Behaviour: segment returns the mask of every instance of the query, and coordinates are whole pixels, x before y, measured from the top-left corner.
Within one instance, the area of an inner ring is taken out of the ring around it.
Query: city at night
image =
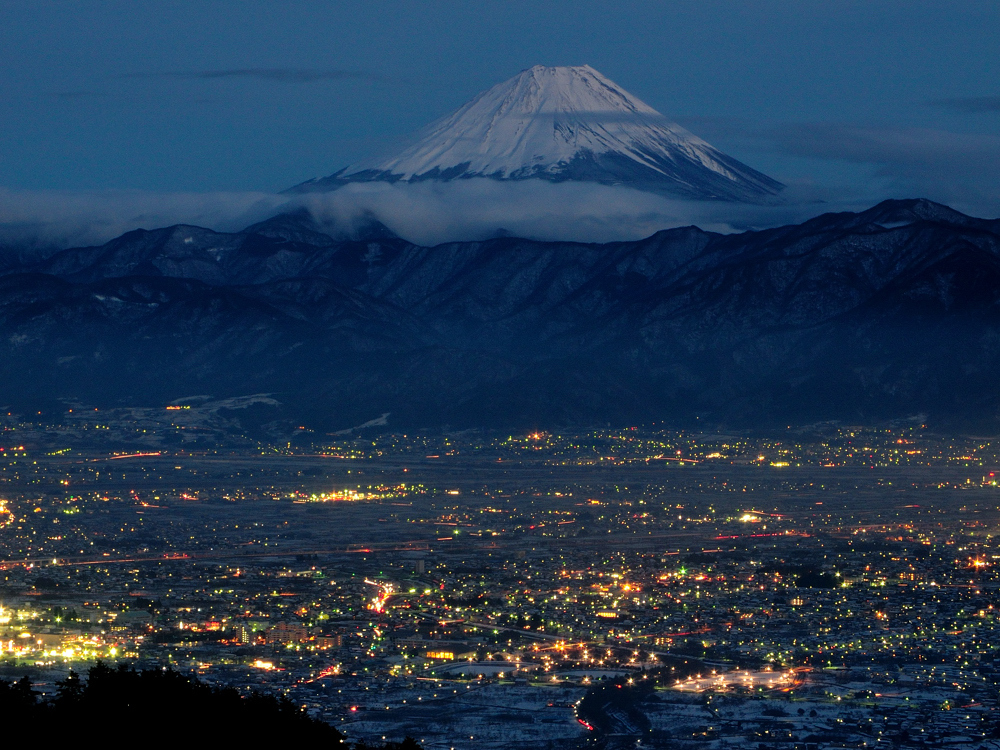
[[[0,2],[0,714],[10,735],[38,745],[167,741],[197,746],[325,746],[359,750],[927,750],[1000,748],[1000,89],[997,2],[671,2],[344,3],[331,0]]]

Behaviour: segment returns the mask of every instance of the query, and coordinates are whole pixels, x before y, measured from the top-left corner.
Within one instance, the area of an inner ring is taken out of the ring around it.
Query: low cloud
[[[306,83],[329,80],[379,80],[378,76],[368,72],[352,70],[296,68],[236,68],[234,69],[216,69],[189,71],[176,71],[122,74],[119,79],[183,79],[192,80],[243,79],[297,83]]]
[[[123,191],[82,193],[9,191],[0,189],[0,247],[40,253],[64,247],[100,244],[135,228],[151,229],[180,223],[233,232],[276,214],[305,206],[332,234],[347,231],[374,217],[402,237],[420,244],[433,245],[450,241],[477,240],[505,234],[537,239],[599,242],[638,239],[667,228],[694,224],[707,230],[731,232],[797,222],[825,211],[859,209],[867,205],[824,202],[791,187],[778,202],[765,206],[720,202],[675,200],[630,189],[587,183],[551,183],[539,180],[500,182],[484,178],[451,182],[407,184],[356,183],[331,192],[291,196],[257,193],[164,194]]]
[[[375,182],[349,184],[333,192],[299,195],[294,202],[306,206],[316,218],[332,227],[349,227],[373,216],[404,238],[428,246],[448,241],[475,240],[504,235],[544,240],[565,240],[599,242],[640,239],[666,228],[693,225],[712,231],[729,232],[799,221],[833,208],[812,200],[797,200],[793,190],[790,197],[766,206],[723,202],[678,200],[627,188],[575,182],[553,183],[541,180],[501,181],[486,179],[469,179],[443,183],[423,182],[408,184]]]
[[[150,229],[181,223],[208,227],[225,231],[237,230],[271,215],[288,198],[261,193],[155,193],[136,191],[105,191],[83,192],[59,191],[14,191],[0,188],[0,247],[15,247],[28,251],[42,251],[65,247],[101,244],[128,231],[139,228]]]

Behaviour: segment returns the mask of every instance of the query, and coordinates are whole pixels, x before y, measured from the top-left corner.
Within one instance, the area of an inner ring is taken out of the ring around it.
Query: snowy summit
[[[297,192],[330,190],[350,182],[386,181],[391,182],[443,181],[476,177],[504,180],[544,179],[552,181],[585,181],[625,186],[684,198],[759,201],[777,193],[783,185],[726,155],[673,122],[587,65],[570,67],[535,66],[482,93],[455,112],[423,129],[412,146],[395,156],[358,163],[325,178],[312,180],[292,189]]]

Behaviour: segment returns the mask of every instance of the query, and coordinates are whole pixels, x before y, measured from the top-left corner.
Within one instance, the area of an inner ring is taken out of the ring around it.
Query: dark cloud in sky
[[[1000,153],[1000,137],[987,134],[949,132],[944,130],[917,128],[892,128],[822,123],[801,123],[774,126],[761,130],[761,136],[770,141],[779,149],[792,155],[921,168],[934,168],[947,164],[964,167],[981,165],[983,161],[994,162]]]
[[[892,127],[845,123],[815,122],[794,122],[765,125],[737,119],[709,118],[685,118],[680,122],[687,128],[707,133],[707,137],[728,139],[745,148],[775,151],[788,155],[849,161],[857,163],[885,163],[932,164],[947,161],[966,165],[978,163],[981,158],[991,158],[1000,148],[1000,135],[957,132],[934,128]]]
[[[1000,183],[995,179],[1000,167],[1000,136],[991,133],[959,132],[939,128],[897,127],[842,123],[816,122],[783,123],[766,125],[733,119],[687,118],[681,124],[709,138],[726,141],[743,150],[761,155],[772,154],[817,162],[849,164],[858,171],[853,185],[841,190],[841,197],[873,202],[888,197],[920,197],[950,204],[960,210],[991,218],[1000,214]],[[751,156],[747,160],[754,165],[757,161]]]
[[[129,73],[115,76],[120,79],[166,79],[199,80],[234,79],[246,79],[292,83],[307,83],[334,80],[379,80],[378,76],[367,72],[352,70],[313,69],[303,68],[234,68],[228,69]]]
[[[101,96],[102,92],[90,90],[67,90],[65,91],[59,91],[51,92],[50,95],[58,99],[69,100],[87,98],[97,96]]]
[[[1000,112],[1000,96],[984,96],[980,97],[971,97],[940,99],[929,102],[931,105],[964,113],[977,114],[996,112]]]
[[[899,196],[925,197],[991,218],[1000,212],[1000,183],[995,179],[1000,167],[1000,136],[982,133],[963,133],[927,128],[900,128],[810,123],[771,127],[763,135],[781,152],[795,156],[850,162],[871,167],[873,174],[884,182],[886,191]]]

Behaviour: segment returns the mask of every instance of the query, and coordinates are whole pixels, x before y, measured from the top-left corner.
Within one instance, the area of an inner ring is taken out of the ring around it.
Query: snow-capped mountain
[[[331,190],[350,182],[411,182],[482,177],[500,180],[544,179],[557,182],[571,180],[620,185],[686,198],[759,201],[780,192],[782,184],[726,155],[657,112],[589,66],[568,67],[532,67],[478,95],[460,109],[422,130],[415,143],[394,157],[357,163],[325,178],[314,179],[292,189],[296,192]]]

